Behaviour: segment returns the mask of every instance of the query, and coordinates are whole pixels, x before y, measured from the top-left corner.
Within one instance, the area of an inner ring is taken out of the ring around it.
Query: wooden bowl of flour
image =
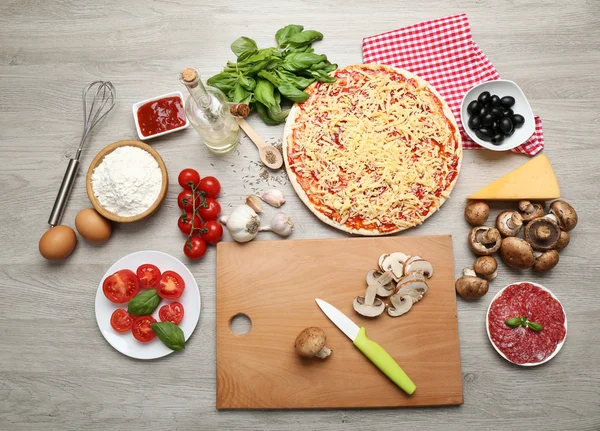
[[[92,161],[87,172],[86,179],[86,188],[89,199],[96,211],[106,218],[115,222],[126,223],[138,221],[143,219],[153,214],[163,202],[167,192],[168,186],[168,173],[164,162],[158,152],[148,145],[142,142],[133,140],[124,140],[110,144],[99,152]],[[105,157],[114,151],[118,148],[127,146],[140,148],[150,154],[157,161],[161,174],[161,181],[160,190],[157,197],[151,205],[141,213],[130,216],[119,215],[112,212],[103,207],[93,187],[92,178],[95,169],[103,162]]]

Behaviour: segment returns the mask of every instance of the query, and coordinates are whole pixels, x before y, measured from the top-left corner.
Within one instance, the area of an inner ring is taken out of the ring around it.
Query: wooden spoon
[[[259,150],[260,159],[265,165],[271,169],[279,169],[283,164],[283,158],[279,150],[273,146],[266,143],[256,133],[246,121],[242,118],[236,118],[239,125],[246,134],[253,142]]]

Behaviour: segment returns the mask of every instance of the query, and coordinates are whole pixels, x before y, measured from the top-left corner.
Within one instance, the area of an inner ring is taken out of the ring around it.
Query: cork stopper
[[[197,78],[197,71],[193,68],[183,68],[181,71],[181,78],[184,82],[189,83],[194,82]]]

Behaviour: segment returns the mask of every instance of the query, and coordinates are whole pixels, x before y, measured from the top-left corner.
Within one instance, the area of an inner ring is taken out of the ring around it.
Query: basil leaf
[[[243,60],[244,61],[238,61],[237,67],[251,65],[262,62],[266,60],[270,60],[273,55],[275,48],[264,48],[266,49],[261,49],[256,52]]]
[[[538,332],[542,330],[543,328],[544,327],[540,324],[535,322],[532,322],[528,321],[527,324],[529,328],[535,332]]]
[[[304,46],[302,47],[298,47],[290,48],[288,49],[288,53],[297,52],[302,52],[313,53],[315,49],[309,46]]]
[[[249,38],[243,36],[235,40],[231,45],[231,49],[238,59],[241,55],[246,54],[249,52],[257,51],[258,47],[255,41]]]
[[[276,74],[270,71],[264,70],[263,70],[258,73],[258,76],[267,80],[272,84],[277,87],[281,85],[283,83],[282,82]]]
[[[326,62],[322,62],[315,64],[313,64],[310,69],[311,70],[320,70],[325,73],[328,73],[333,71],[337,69],[338,65],[337,64],[333,64],[328,61],[324,61]]]
[[[217,88],[225,93],[229,92],[230,90],[234,88],[236,80],[236,76],[227,72],[223,72],[213,76],[207,80],[207,85]]]
[[[268,114],[271,119],[277,124],[284,123],[290,110],[289,109],[283,110],[282,110],[280,105],[278,104],[268,108]]]
[[[288,25],[285,27],[280,29],[276,32],[275,39],[279,47],[286,45],[290,38],[295,35],[303,31],[304,27],[300,25]]]
[[[283,65],[282,63],[283,68],[291,72],[302,70],[306,70],[310,68],[313,64],[328,60],[325,55],[320,55],[312,53],[298,52],[289,54],[284,58]]]
[[[298,89],[303,90],[315,81],[315,79],[296,75],[292,73],[285,70],[277,69],[276,72],[279,78],[284,81],[289,83],[297,87]]]
[[[299,33],[295,34],[291,36],[288,40],[288,46],[293,47],[299,47],[308,46],[314,42],[323,39],[323,34],[317,31],[311,30],[306,30]]]
[[[271,58],[264,68],[267,70],[272,70],[276,68],[282,63],[282,59],[278,57],[271,57]]]
[[[261,103],[260,102],[256,102],[256,109],[259,115],[263,121],[267,124],[272,125],[276,125],[281,123],[279,122],[274,120],[269,116],[269,112],[267,107]]]
[[[274,96],[274,87],[272,83],[265,79],[258,79],[254,92],[256,100],[267,107],[275,106],[276,102]]]
[[[252,92],[247,90],[238,82],[235,87],[234,90],[232,97],[232,102],[239,103],[243,103],[248,104],[252,96]]]
[[[279,86],[277,87],[279,91],[283,96],[292,101],[300,103],[305,101],[309,96],[309,95],[292,84],[288,82],[284,82]]]
[[[167,322],[157,322],[150,325],[152,329],[158,338],[169,348],[176,351],[185,350],[185,337],[182,329],[178,326],[170,322],[166,321]]]
[[[139,316],[152,314],[159,304],[161,300],[156,291],[156,289],[149,289],[133,298],[128,304],[128,313],[134,315]]]
[[[256,86],[256,82],[252,77],[241,75],[238,79],[238,83],[244,88],[249,91],[253,91],[254,90]]]
[[[517,317],[516,317],[506,320],[505,323],[506,325],[512,328],[515,328],[521,325],[521,318]]]

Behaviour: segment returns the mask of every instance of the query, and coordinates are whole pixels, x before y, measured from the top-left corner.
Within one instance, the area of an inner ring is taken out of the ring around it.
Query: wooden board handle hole
[[[229,326],[232,333],[239,336],[246,335],[251,330],[252,326],[252,322],[249,316],[243,313],[238,313],[231,318],[229,322]]]

